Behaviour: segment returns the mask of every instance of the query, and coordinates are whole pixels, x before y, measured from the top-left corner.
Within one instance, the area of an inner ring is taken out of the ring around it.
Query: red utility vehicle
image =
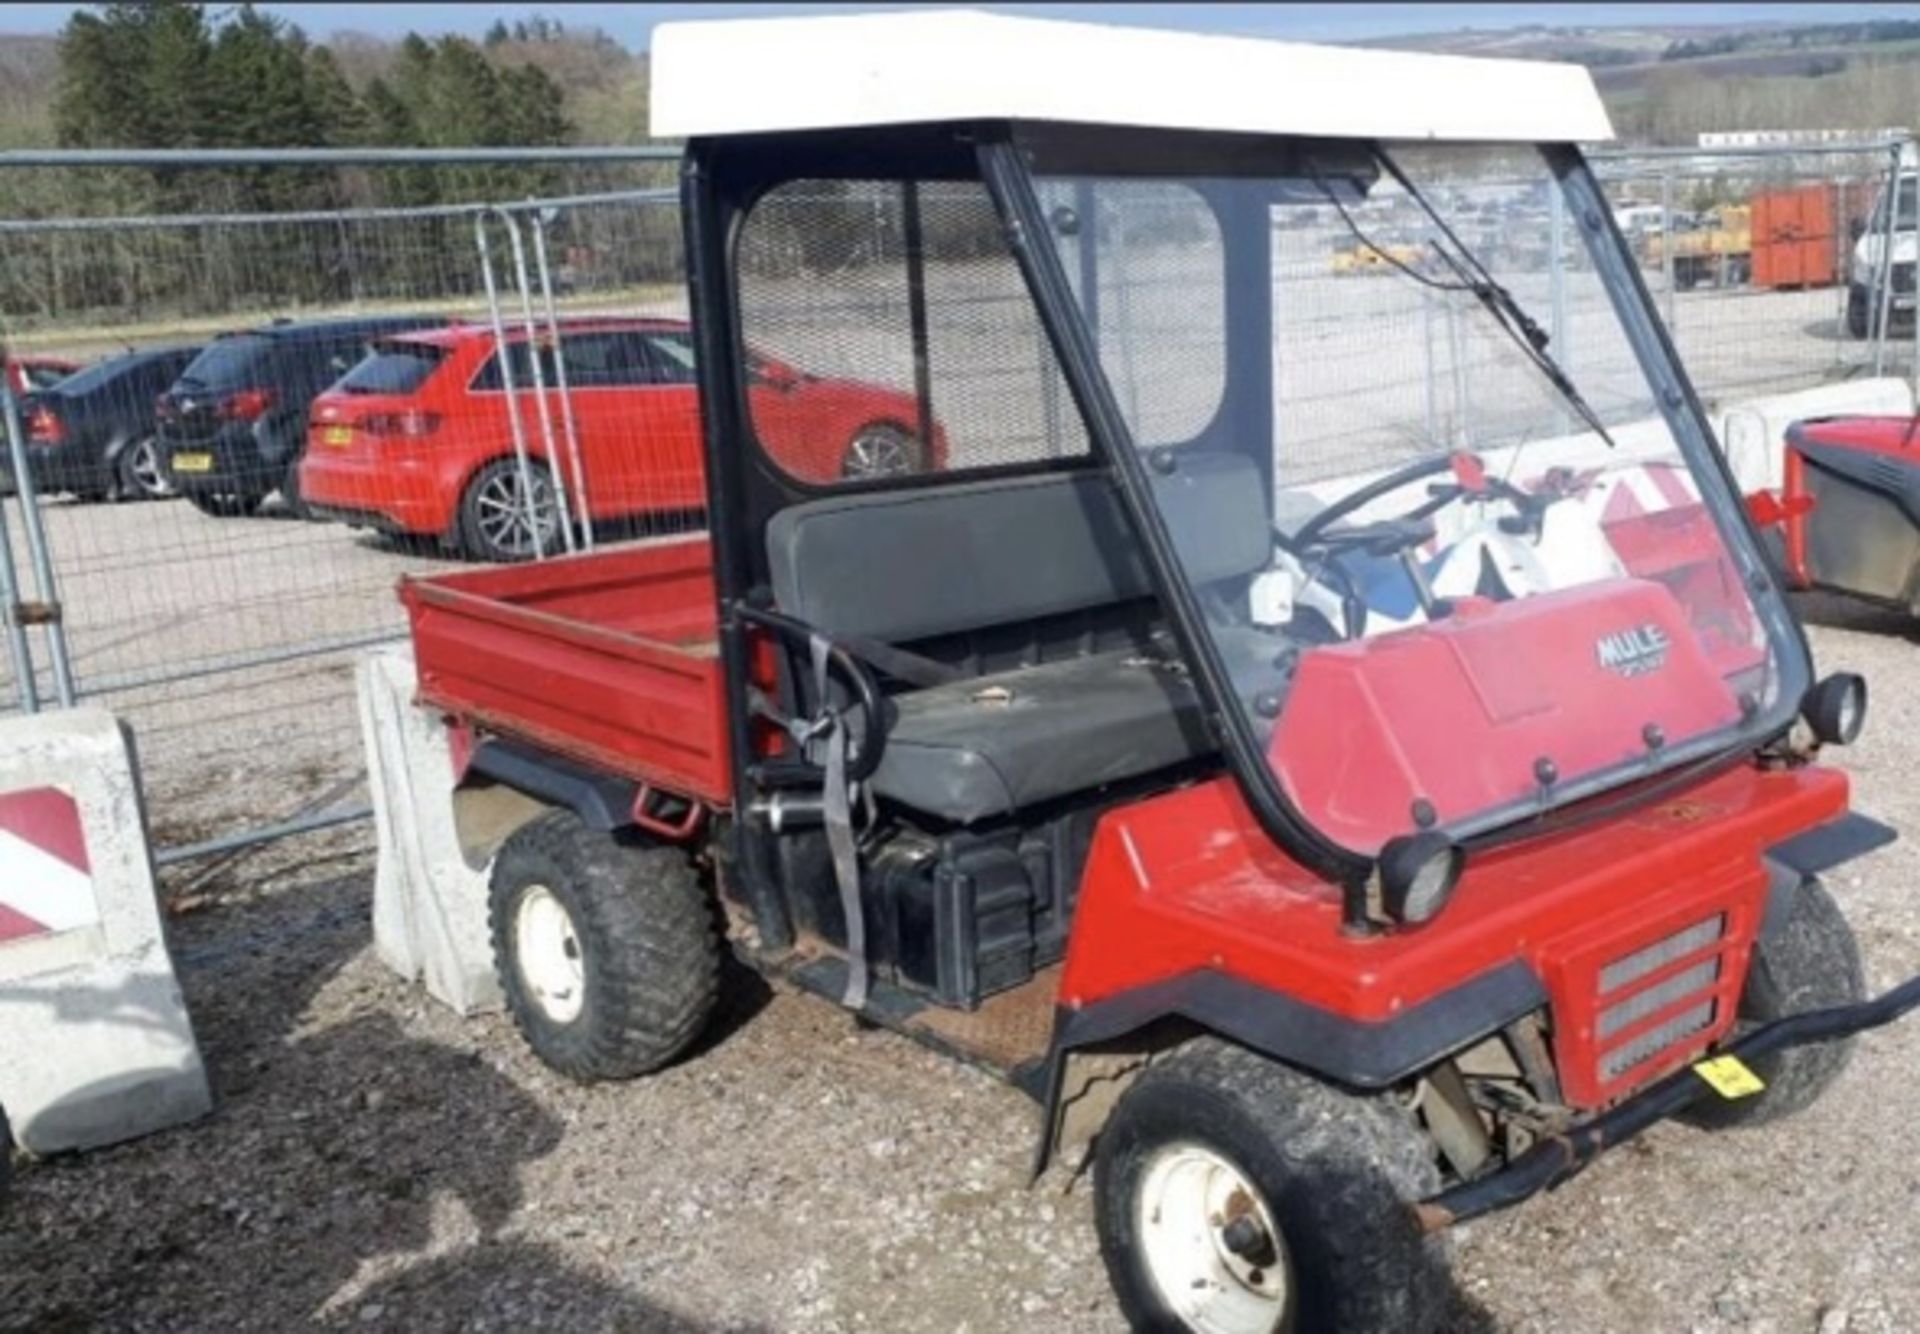
[[[1035,1167],[1091,1136],[1095,1222],[1120,1305],[1144,1329],[1409,1331],[1445,1323],[1444,1228],[1559,1183],[1663,1116],[1731,1127],[1808,1107],[1840,1071],[1846,1038],[1920,1002],[1920,979],[1869,1002],[1851,929],[1817,874],[1893,837],[1848,807],[1847,779],[1815,756],[1859,731],[1866,693],[1856,676],[1814,681],[1808,650],[1577,142],[1607,137],[1605,114],[1580,68],[1159,34],[984,15],[912,14],[663,26],[656,34],[655,134],[685,138],[684,201],[711,533],[552,562],[407,582],[422,703],[452,722],[462,842],[490,873],[493,946],[512,1016],[544,1061],[581,1080],[643,1075],[685,1053],[714,1007],[722,944],[751,965],[1013,1080],[1041,1102]],[[948,469],[909,476],[827,479],[795,470],[748,348],[777,331],[796,357],[831,349],[903,384],[953,435]],[[1585,246],[1582,349],[1616,370],[1586,398],[1505,276],[1461,244],[1426,184],[1510,176],[1528,149]],[[1355,214],[1385,179],[1425,216],[1429,262],[1356,307],[1280,256],[1296,209]],[[1474,449],[1422,432],[1423,303],[1451,301],[1475,360]]]
[[[477,560],[512,561],[536,554],[529,513],[539,516],[543,550],[559,547],[550,440],[539,427],[549,423],[559,444],[568,511],[594,521],[703,509],[706,503],[693,337],[684,320],[611,318],[561,320],[557,339],[542,337],[537,367],[530,359],[524,329],[508,335],[511,363],[503,377],[494,330],[467,324],[395,335],[375,341],[367,357],[313,403],[299,489],[311,513],[389,532],[443,538]],[[932,453],[920,446],[913,397],[870,385],[809,375],[768,356],[752,354],[750,393],[761,408],[775,456],[799,476],[820,480],[919,471],[941,463],[941,439],[935,430]],[[516,398],[530,462],[531,506],[516,455],[509,393]]]

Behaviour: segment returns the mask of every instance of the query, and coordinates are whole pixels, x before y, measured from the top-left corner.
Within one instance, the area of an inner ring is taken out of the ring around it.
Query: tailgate
[[[403,581],[399,592],[409,614],[422,703],[501,735],[519,738],[612,772],[724,805],[731,800],[728,729],[722,671],[716,648],[716,614],[709,542],[703,536],[646,543],[608,552]]]

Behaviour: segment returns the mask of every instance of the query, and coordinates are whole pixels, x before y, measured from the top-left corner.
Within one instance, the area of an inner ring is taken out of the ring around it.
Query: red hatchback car
[[[569,509],[577,513],[583,494],[587,514],[596,521],[701,509],[706,493],[691,329],[683,319],[599,318],[562,321],[559,366],[551,344],[541,339],[539,369],[547,394],[535,394],[526,334],[510,335],[511,377],[533,473],[534,505],[524,502],[508,398],[491,326],[466,324],[375,339],[367,356],[311,405],[307,450],[300,469],[300,498],[312,514],[390,533],[437,537],[476,560],[521,560],[535,553],[529,514],[539,514],[545,550],[559,546],[553,473],[541,407],[563,457]],[[871,384],[812,376],[771,358],[755,358],[752,413],[771,453],[796,475],[813,480],[910,472],[943,465],[944,439],[936,427],[930,450],[917,439],[914,396]],[[566,447],[568,410],[578,445],[578,474]],[[557,372],[564,370],[568,391],[562,403]]]

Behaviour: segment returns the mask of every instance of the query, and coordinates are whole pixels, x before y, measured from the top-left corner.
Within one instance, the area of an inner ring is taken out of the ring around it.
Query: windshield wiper
[[[1410,267],[1366,236],[1325,181],[1319,182],[1349,230],[1366,247],[1395,268],[1427,286],[1473,294],[1526,357],[1582,420],[1610,449],[1618,445],[1568,373],[1549,352],[1550,335],[1460,239],[1389,154],[1375,144],[1372,150],[1376,161],[1418,205],[1452,249],[1430,240],[1430,248],[1455,276],[1457,282],[1438,281]]]

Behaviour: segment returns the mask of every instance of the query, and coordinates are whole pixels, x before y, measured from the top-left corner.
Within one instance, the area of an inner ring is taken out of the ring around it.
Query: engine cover
[[[1687,614],[1668,587],[1646,579],[1613,579],[1503,603],[1469,598],[1444,620],[1357,641],[1319,647],[1304,654],[1270,746],[1270,760],[1289,797],[1323,832],[1356,850],[1370,853],[1391,837],[1416,829],[1415,803],[1428,802],[1442,826],[1531,799],[1539,791],[1543,774],[1561,785],[1647,755],[1650,736],[1671,744],[1736,722],[1741,703],[1693,634]]]

